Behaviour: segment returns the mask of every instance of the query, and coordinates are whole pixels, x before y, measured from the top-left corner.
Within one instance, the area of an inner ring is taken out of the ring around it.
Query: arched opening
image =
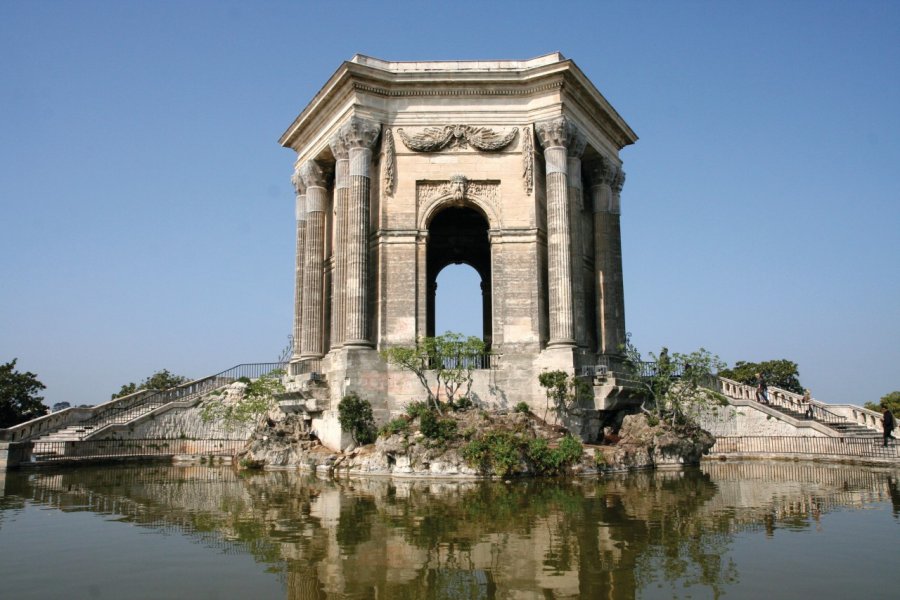
[[[427,245],[427,266],[426,270],[427,308],[426,335],[433,337],[436,333],[436,297],[438,275],[449,265],[467,265],[475,271],[481,283],[480,287],[469,287],[467,306],[473,306],[475,311],[480,309],[481,319],[481,334],[486,346],[490,348],[492,339],[490,249],[488,237],[488,223],[481,213],[469,207],[452,206],[444,209],[433,218],[429,226],[429,233]],[[458,307],[451,307],[450,311],[458,311]]]
[[[440,271],[436,279],[435,320],[435,334],[440,335],[449,331],[469,336],[481,337],[483,333],[482,287],[483,283],[481,277],[475,269],[465,264],[450,264]]]

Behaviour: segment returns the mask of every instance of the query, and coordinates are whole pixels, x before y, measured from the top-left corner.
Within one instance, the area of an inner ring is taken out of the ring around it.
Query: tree
[[[16,358],[11,361],[0,366],[0,427],[7,428],[43,415],[48,414],[48,408],[42,403],[43,397],[38,395],[39,391],[45,389],[45,385],[40,382],[35,374],[30,372],[20,373],[15,370]]]
[[[626,347],[626,367],[630,372],[631,380],[645,391],[641,410],[656,420],[665,422],[674,428],[695,427],[695,421],[692,415],[699,411],[714,407],[727,405],[727,399],[713,388],[712,383],[716,374],[725,366],[717,356],[702,348],[689,354],[677,353],[669,354],[667,349],[663,348],[659,357],[650,352],[650,357],[656,363],[649,369],[642,368],[644,363],[638,350],[629,342]]]
[[[188,382],[189,378],[171,373],[166,368],[155,373],[146,379],[139,385],[132,382],[121,386],[119,392],[112,394],[111,399],[115,399],[129,395],[141,390],[164,390],[173,388]]]
[[[865,408],[878,412],[882,412],[886,408],[896,415],[900,415],[900,391],[893,391],[881,397],[880,402],[879,403],[867,402],[864,405]]]
[[[558,423],[560,415],[564,415],[582,399],[591,393],[590,385],[585,381],[560,370],[541,372],[538,377],[539,385],[544,389],[547,400],[543,418],[546,422],[547,410],[553,410]]]
[[[736,362],[734,368],[720,370],[719,375],[748,385],[756,385],[756,373],[762,373],[769,385],[799,394],[803,393],[804,389],[799,380],[798,364],[783,358],[779,360],[771,360],[758,363],[740,361]]]
[[[61,402],[54,404],[52,408],[52,412],[57,412],[71,407],[71,404],[68,402]]]
[[[339,420],[342,428],[350,432],[356,444],[370,444],[376,439],[376,431],[372,409],[369,401],[361,398],[355,393],[351,392],[343,397],[338,406]]]
[[[464,386],[464,392],[460,394],[460,398],[468,398],[473,380],[472,372],[480,366],[485,350],[484,342],[479,338],[472,336],[466,337],[458,333],[448,332],[440,336],[421,338],[414,347],[398,346],[384,350],[380,353],[386,361],[414,373],[426,391],[428,400],[440,414],[439,396],[442,389],[447,400],[451,404]],[[433,373],[434,389],[428,379]]]

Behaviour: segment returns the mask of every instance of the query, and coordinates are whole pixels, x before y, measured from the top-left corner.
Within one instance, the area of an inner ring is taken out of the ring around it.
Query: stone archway
[[[435,301],[437,289],[436,282],[438,274],[449,264],[465,264],[474,268],[481,278],[483,338],[486,346],[490,348],[492,337],[492,300],[490,244],[488,237],[489,226],[485,217],[478,211],[471,207],[454,205],[443,208],[433,216],[428,227],[428,238],[426,252],[426,279],[427,301],[426,335],[435,336]]]

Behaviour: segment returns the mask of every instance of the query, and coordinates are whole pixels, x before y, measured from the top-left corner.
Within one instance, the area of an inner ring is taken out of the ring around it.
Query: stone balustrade
[[[848,404],[827,404],[811,398],[810,404],[814,407],[816,419],[830,422],[840,419],[859,425],[878,432],[882,431],[882,414],[859,406]],[[800,413],[806,413],[807,405],[803,400],[803,396],[780,388],[769,386],[768,391],[770,405],[779,406]],[[718,376],[717,382],[719,391],[726,396],[730,398],[756,401],[756,387]],[[895,430],[900,429],[900,425]]]
[[[0,440],[14,442],[29,440],[45,434],[87,421],[100,412],[112,407],[127,405],[157,392],[154,390],[141,390],[129,395],[113,399],[108,402],[90,407],[72,407],[33,419],[6,429],[0,429]]]
[[[868,428],[882,431],[882,414],[859,406],[848,404],[834,404],[828,406],[829,410],[843,417],[849,421]],[[900,424],[895,430],[900,429]]]

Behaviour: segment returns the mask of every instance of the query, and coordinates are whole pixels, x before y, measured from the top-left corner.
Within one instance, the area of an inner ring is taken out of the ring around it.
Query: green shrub
[[[439,418],[435,411],[426,411],[419,416],[420,424],[420,430],[425,437],[433,440],[444,441],[451,441],[457,437],[457,424],[455,420],[446,418]]]
[[[522,413],[526,414],[530,413],[530,409],[528,404],[524,401],[517,403],[513,410],[517,413]]]
[[[451,408],[455,411],[462,411],[470,409],[475,405],[469,396],[463,396],[451,402]]]
[[[342,398],[338,406],[339,420],[342,428],[350,433],[356,443],[361,444],[368,444],[374,442],[376,435],[376,430],[371,405],[368,400],[362,399],[355,393],[351,392]]]
[[[379,435],[382,437],[388,437],[395,434],[402,433],[409,433],[409,423],[406,419],[400,418],[395,418],[383,426],[379,431]]]
[[[544,474],[558,474],[562,472],[570,465],[578,461],[582,454],[583,448],[580,442],[572,436],[568,435],[561,439],[556,448],[550,448],[546,439],[536,438],[530,441],[528,447],[528,458],[537,472]]]
[[[503,477],[517,472],[522,458],[522,448],[525,443],[524,437],[508,432],[501,431],[497,432],[490,432],[480,439],[473,440],[463,447],[463,457],[469,464],[485,473],[498,475]]]
[[[406,408],[406,414],[412,419],[418,418],[422,413],[429,412],[433,409],[425,402],[413,402],[408,404]]]

